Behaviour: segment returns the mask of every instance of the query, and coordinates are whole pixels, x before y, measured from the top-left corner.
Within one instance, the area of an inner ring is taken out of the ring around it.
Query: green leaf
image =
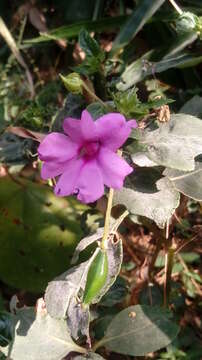
[[[187,114],[178,114],[176,115],[172,115],[170,121],[163,124],[159,124],[157,129],[153,130],[150,129],[146,130],[139,130],[138,136],[140,140],[136,140],[132,145],[128,146],[128,149],[132,155],[133,162],[141,166],[145,157],[149,160],[159,165],[184,171],[192,171],[195,167],[195,157],[202,153],[202,120]],[[143,159],[139,155],[144,155]]]
[[[143,305],[162,306],[163,302],[163,295],[161,289],[158,285],[150,283],[148,286],[143,289],[140,293],[140,304]]]
[[[13,328],[13,324],[12,323],[10,314],[4,311],[0,311],[0,346],[3,347],[7,346],[12,339]]]
[[[52,125],[52,131],[61,132],[63,132],[63,123],[65,118],[68,117],[72,117],[78,119],[80,119],[82,110],[84,109],[85,105],[84,99],[81,95],[69,93],[66,98],[63,105],[62,109],[60,109],[56,115]]]
[[[164,59],[169,59],[167,58],[172,57],[177,54],[178,54],[188,46],[192,44],[198,38],[198,34],[195,32],[189,32],[187,33],[178,35],[175,38],[172,42],[171,46],[167,49],[166,53],[163,58]]]
[[[26,164],[29,162],[28,158],[28,154],[33,151],[32,150],[33,146],[33,141],[30,139],[23,139],[15,135],[10,133],[5,132],[3,133],[5,134],[1,135],[0,144],[0,163],[3,163],[7,165],[20,164]]]
[[[154,221],[160,228],[164,228],[166,222],[172,215],[179,204],[179,193],[174,188],[171,182],[166,177],[161,177],[161,173],[155,168],[136,168],[134,173],[127,177],[125,186],[120,190],[115,192],[114,199],[114,205],[123,204],[132,215],[144,216]]]
[[[48,312],[55,318],[67,318],[68,325],[71,331],[72,336],[76,339],[78,338],[80,333],[88,336],[89,326],[89,322],[90,320],[88,307],[81,307],[81,303],[86,283],[88,270],[91,263],[91,258],[86,262],[74,267],[59,277],[50,282],[46,291],[45,298]],[[109,240],[106,252],[108,260],[108,272],[106,282],[99,292],[94,298],[92,302],[94,304],[99,302],[104,295],[114,283],[120,271],[123,255],[122,244],[121,240],[115,243]],[[81,252],[86,247],[102,237],[95,235],[88,237],[81,240],[82,246],[80,249]],[[79,250],[77,248],[77,255]]]
[[[192,252],[180,252],[180,255],[186,263],[191,263],[191,264],[195,262],[199,263],[200,261],[200,255],[198,253]]]
[[[100,302],[99,305],[107,307],[112,307],[117,304],[121,303],[125,298],[128,292],[126,284],[126,282],[123,278],[119,277],[118,276],[115,282],[109,290],[103,297]]]
[[[17,360],[60,360],[70,352],[74,351],[85,354],[86,350],[77,345],[71,338],[65,321],[52,318],[48,315],[43,307],[39,310],[39,305],[44,301],[40,298],[37,305],[37,314],[34,308],[25,308],[17,310],[17,314],[12,316],[13,324],[14,328],[13,341],[8,348],[1,348],[1,351],[10,358]]]
[[[133,88],[123,92],[118,92],[114,94],[114,102],[118,111],[124,115],[128,118],[137,117],[135,118],[142,117],[148,114],[150,109],[159,108],[159,107],[172,102],[172,100],[162,97],[159,99],[154,99],[154,100],[143,103],[139,100],[137,93],[138,89],[137,88]]]
[[[147,0],[142,0],[135,9],[134,11],[115,39],[115,40],[112,47],[111,54],[113,54],[117,52],[122,48],[128,44],[142,28],[145,24],[159,8],[164,2],[166,0],[157,0],[153,1]]]
[[[148,114],[149,110],[149,107],[145,106],[145,104],[141,103],[138,97],[137,93],[138,89],[137,88],[133,88],[123,93],[124,92],[119,92],[114,94],[114,102],[118,111],[124,115],[129,118],[133,116],[140,115],[144,115]]]
[[[76,296],[81,286],[84,289],[83,283],[85,279],[82,280],[83,275],[88,265],[88,261],[85,262],[71,268],[67,271],[57,277],[49,283],[45,293],[45,299],[47,310],[51,317],[60,319],[61,318],[65,319],[67,315],[67,310],[71,300],[72,296]]]
[[[104,53],[95,39],[91,37],[87,30],[83,29],[82,29],[79,34],[79,44],[82,50],[85,52],[86,56],[95,57],[100,59],[101,60],[105,59],[104,58]]]
[[[174,340],[178,333],[179,328],[175,323],[170,320],[171,315],[168,311],[163,309],[160,307],[154,307],[143,305],[144,306],[137,305],[135,306],[131,306],[125,309],[115,316],[107,329],[105,336],[97,344],[96,348],[103,346],[108,350],[114,352],[132,356],[143,356],[150,352],[153,352],[165,347]]]
[[[116,86],[118,90],[124,91],[133,86],[147,77],[156,73],[160,73],[172,68],[181,68],[192,67],[197,65],[202,62],[202,56],[193,55],[185,54],[181,54],[176,56],[167,58],[162,60],[158,62],[153,62],[145,61],[144,56],[132,63],[128,66],[126,68],[122,74],[120,80]],[[148,58],[148,53],[146,54]]]
[[[197,201],[202,201],[202,162],[196,162],[195,165],[195,169],[192,171],[187,172],[171,169],[166,169],[164,173],[169,179],[177,190],[183,194]]]
[[[119,16],[117,17],[111,17],[105,18],[95,21],[87,20],[89,21],[83,21],[65,26],[60,27],[52,30],[48,33],[46,34],[42,33],[40,37],[35,38],[26,40],[25,43],[29,43],[31,44],[50,41],[61,39],[70,39],[74,37],[77,37],[82,28],[88,30],[86,31],[91,31],[100,32],[105,31],[108,29],[113,29],[117,27],[119,27],[126,21],[127,17],[128,16]]]
[[[89,104],[86,109],[87,109],[88,113],[89,111],[90,113],[94,120],[95,120],[100,117],[106,114],[107,112],[105,107],[103,106],[98,102],[94,102],[90,104]]]
[[[73,267],[50,282],[46,290],[45,296],[45,300],[48,313],[54,318],[59,319],[67,319],[67,323],[69,327],[72,337],[76,339],[78,338],[80,334],[85,335],[89,338],[89,326],[90,318],[89,309],[84,307],[80,306],[81,302],[78,301],[80,290],[84,291],[86,278],[86,274],[89,266],[89,261],[85,262]]]
[[[68,197],[68,199],[56,197],[50,188],[19,178],[15,182],[8,178],[0,178],[0,230],[1,234],[0,243],[1,248],[0,255],[0,278],[6,283],[14,287],[28,290],[34,292],[40,292],[44,290],[48,282],[56,276],[66,270],[70,264],[71,257],[78,242],[82,236],[82,231],[79,225],[79,219],[81,214],[87,207],[76,201],[74,198]]]
[[[51,316],[58,318],[62,318],[66,317],[66,313],[72,296],[77,296],[79,289],[84,290],[88,268],[89,268],[90,261],[87,261],[72,268],[50,282],[46,290],[45,298],[46,300],[47,309]],[[94,304],[100,301],[100,300],[113,284],[115,281],[120,271],[122,260],[123,253],[122,252],[122,243],[123,242],[119,241],[114,244],[111,240],[108,243],[107,255],[108,257],[108,265],[109,269],[106,282],[104,286],[96,297],[93,301]],[[77,256],[79,252],[84,250],[88,246],[102,237],[102,233],[99,228],[99,231],[91,236],[85,238],[81,240],[82,247],[78,248],[73,260],[78,260]],[[83,241],[83,240],[85,241],[85,246]]]

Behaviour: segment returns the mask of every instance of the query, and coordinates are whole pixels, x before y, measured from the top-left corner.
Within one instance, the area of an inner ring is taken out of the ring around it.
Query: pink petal
[[[136,125],[136,123],[134,119],[133,121],[133,125],[130,120],[127,124],[124,116],[118,113],[109,113],[99,118],[96,122],[97,129],[99,138],[104,146],[114,151],[116,151],[127,139],[130,134],[131,130],[131,124],[132,126]]]
[[[129,166],[127,162],[116,154],[107,148],[103,147],[100,150],[98,157],[98,162],[100,169],[102,173],[104,184],[110,187],[117,189],[119,189],[123,186],[123,182],[126,176],[130,174],[133,170],[133,168]]]
[[[74,141],[81,145],[83,142],[97,140],[97,134],[95,122],[93,120],[90,114],[87,110],[83,110],[81,117],[81,120],[74,119],[72,118],[68,118],[64,120],[63,125],[64,132]]]
[[[81,170],[84,163],[83,159],[79,158],[81,159],[73,159],[66,163],[64,172],[60,177],[58,181],[54,190],[55,194],[58,196],[67,196],[74,193],[76,189],[76,184],[80,175]]]
[[[41,174],[41,178],[45,180],[48,179],[55,177],[63,173],[65,169],[66,163],[60,163],[48,161],[49,162],[44,162],[42,165]]]
[[[77,198],[81,201],[85,203],[88,203],[93,202],[100,198],[104,193],[104,185],[102,175],[100,170],[98,166],[97,165],[96,161],[88,161],[82,169],[77,184],[79,191]]]
[[[133,128],[137,128],[138,126],[138,125],[136,121],[137,120],[132,119],[128,121],[127,122],[127,126],[128,126],[132,129]]]
[[[38,150],[39,158],[44,161],[48,161],[62,163],[72,158],[77,155],[78,151],[78,145],[70,140],[68,137],[63,134],[53,132],[45,137],[38,148]]]
[[[64,120],[63,125],[64,132],[70,137],[72,141],[77,142],[79,145],[83,140],[83,138],[81,128],[81,121],[77,119],[71,118],[69,117]]]
[[[96,141],[98,137],[97,136],[97,130],[95,122],[88,111],[86,110],[85,109],[82,113],[81,120],[81,129],[84,141]]]

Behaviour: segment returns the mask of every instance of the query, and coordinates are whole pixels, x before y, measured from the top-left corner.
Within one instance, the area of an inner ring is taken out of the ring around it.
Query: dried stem
[[[174,0],[169,0],[169,1],[175,9],[179,14],[180,15],[184,14],[183,13],[182,9],[180,8]]]

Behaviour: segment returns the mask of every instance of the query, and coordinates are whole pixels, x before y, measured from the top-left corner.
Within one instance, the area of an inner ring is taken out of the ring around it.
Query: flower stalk
[[[113,202],[113,198],[114,190],[111,188],[110,187],[109,193],[107,207],[105,219],[104,230],[103,236],[101,242],[101,247],[103,250],[107,248],[107,243],[110,230],[110,222],[112,206]]]

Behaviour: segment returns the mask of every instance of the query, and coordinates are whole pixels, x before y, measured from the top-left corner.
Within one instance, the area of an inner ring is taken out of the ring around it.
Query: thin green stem
[[[174,256],[175,251],[174,250],[172,247],[170,247],[167,252],[165,256],[165,274],[164,291],[164,307],[167,307],[169,301],[170,287],[171,276],[172,272]]]
[[[90,95],[104,107],[109,111],[112,111],[113,110],[111,106],[110,106],[104,102],[89,88],[84,81],[82,81],[82,85],[83,87],[89,94]]]
[[[110,187],[109,193],[107,207],[105,219],[104,231],[103,236],[101,243],[101,247],[102,249],[106,249],[107,245],[108,238],[110,229],[110,220],[112,207],[113,199],[114,190],[111,188]]]

